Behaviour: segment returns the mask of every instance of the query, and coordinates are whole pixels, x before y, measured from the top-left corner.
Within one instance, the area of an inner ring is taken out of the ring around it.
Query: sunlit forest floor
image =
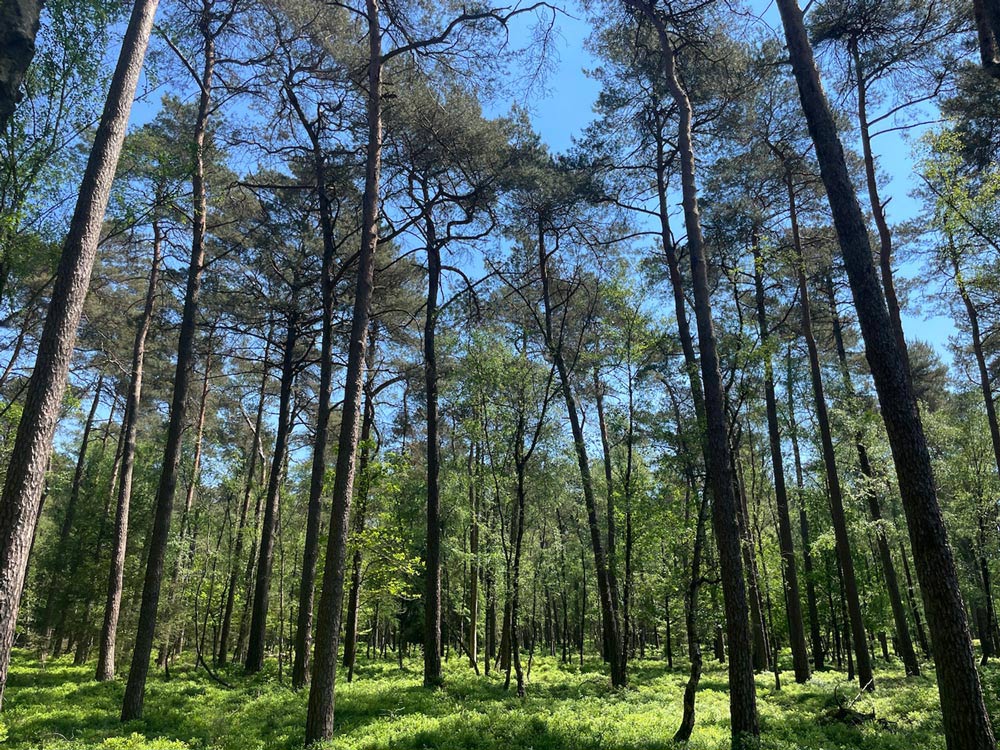
[[[664,662],[649,660],[630,664],[630,689],[620,692],[611,691],[599,660],[568,668],[547,657],[534,660],[526,700],[504,691],[499,676],[478,677],[455,656],[446,665],[446,686],[436,692],[423,689],[421,663],[411,659],[401,671],[394,661],[360,662],[353,684],[339,681],[337,692],[337,737],[330,747],[340,750],[598,750],[648,750],[677,747],[670,742],[679,720],[685,673],[683,663],[668,671]],[[143,720],[122,725],[118,720],[124,682],[100,683],[93,681],[93,665],[73,667],[67,658],[40,663],[31,653],[15,652],[1,720],[8,736],[1,748],[73,750],[216,750],[293,749],[302,747],[306,696],[279,682],[276,669],[253,679],[244,678],[237,667],[225,677],[234,689],[223,688],[204,673],[178,664],[167,680],[160,671],[149,680]],[[824,672],[803,686],[796,685],[787,671],[777,692],[770,674],[757,677],[763,748],[777,750],[935,750],[944,748],[933,678],[906,679],[900,668],[877,671],[878,692],[853,706],[862,713],[874,711],[880,722],[854,727],[827,718],[839,699],[853,699],[857,689],[838,672]],[[697,726],[688,748],[706,750],[728,747],[728,703],[725,667],[714,663],[708,665],[698,693]],[[992,716],[1000,718],[1000,668],[989,666],[983,674]]]

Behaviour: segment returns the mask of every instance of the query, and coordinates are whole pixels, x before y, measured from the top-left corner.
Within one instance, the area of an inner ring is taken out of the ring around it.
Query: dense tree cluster
[[[728,665],[732,747],[755,748],[759,733],[756,674],[807,682],[815,671],[844,670],[860,691],[876,691],[875,664],[899,661],[908,676],[934,671],[949,749],[996,748],[977,669],[1000,650],[992,583],[1000,565],[1000,432],[994,392],[1000,357],[1000,11],[995,0],[817,0],[806,14],[791,0],[767,12],[728,3],[593,0],[585,5],[599,96],[592,122],[565,153],[552,153],[517,102],[544,84],[563,8],[550,4],[288,0],[136,0],[127,15],[118,3],[11,0],[0,11],[0,604],[0,697],[14,646],[92,664],[98,681],[126,678],[121,720],[141,717],[149,678],[184,659],[223,685],[266,669],[308,693],[306,743],[334,736],[337,680],[353,680],[357,661],[421,655],[426,688],[443,684],[442,659],[456,658],[526,696],[536,655],[571,663],[599,653],[615,689],[630,685],[630,663],[657,658],[688,675],[678,742],[695,730],[699,683],[708,655]],[[952,321],[950,367],[908,322],[929,310]],[[893,215],[906,189],[920,210]],[[118,63],[95,53],[110,41]]]

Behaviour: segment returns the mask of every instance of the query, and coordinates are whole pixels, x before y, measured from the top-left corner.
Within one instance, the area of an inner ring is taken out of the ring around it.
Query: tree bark
[[[180,464],[183,433],[186,423],[188,394],[193,366],[195,337],[202,276],[205,261],[206,199],[204,176],[205,141],[211,102],[212,78],[214,70],[214,37],[209,28],[208,7],[202,10],[202,33],[205,39],[204,60],[200,81],[201,92],[194,132],[195,161],[192,180],[194,210],[192,232],[192,245],[179,338],[174,384],[161,473],[156,496],[136,639],[120,718],[125,721],[141,718],[145,694],[145,685],[155,632],[159,598],[168,543],[171,518]]]
[[[424,219],[428,267],[428,287],[423,345],[426,404],[426,474],[427,480],[425,586],[424,609],[424,671],[423,682],[425,687],[439,687],[443,681],[441,658],[442,639],[441,620],[441,524],[439,475],[440,467],[440,450],[438,434],[438,380],[435,344],[438,298],[441,270],[440,248],[437,242],[434,223],[427,208]]]
[[[317,620],[316,644],[306,723],[306,745],[328,740],[334,731],[335,686],[343,593],[348,525],[358,439],[374,269],[374,259],[378,238],[382,128],[382,48],[378,0],[365,0],[369,49],[366,115],[368,130],[362,216],[362,233],[343,402],[332,502],[332,513]]]
[[[0,499],[0,700],[5,685],[28,558],[38,518],[46,472],[77,333],[95,259],[101,228],[155,14],[157,0],[137,0],[129,21],[107,99],[88,162],[58,268],[32,374],[28,382],[23,408]]]
[[[713,495],[713,523],[718,549],[730,652],[729,666],[731,733],[734,750],[756,745],[759,734],[746,587],[742,562],[737,502],[735,497],[725,411],[725,395],[720,369],[712,313],[704,244],[700,223],[692,133],[693,110],[687,94],[676,75],[674,51],[665,23],[654,7],[639,0],[626,0],[630,6],[648,19],[657,32],[660,48],[663,80],[678,110],[678,152],[681,160],[682,200],[689,247],[706,415],[707,469],[712,481]]]
[[[0,131],[6,130],[7,124],[22,96],[20,89],[35,52],[35,43],[40,24],[40,16],[44,0],[3,0],[0,4],[0,73]]]
[[[978,674],[955,565],[937,498],[931,462],[915,397],[902,360],[906,356],[897,346],[873,265],[867,229],[849,173],[833,116],[822,89],[800,9],[794,0],[778,0],[794,74],[818,159],[848,275],[894,459],[919,581],[923,592],[933,646],[947,747],[951,750],[992,750],[996,745]]]

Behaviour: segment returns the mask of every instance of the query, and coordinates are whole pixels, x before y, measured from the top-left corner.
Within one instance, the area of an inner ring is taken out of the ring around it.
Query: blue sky
[[[578,135],[594,116],[593,106],[599,92],[599,84],[584,73],[596,63],[583,46],[591,30],[581,11],[571,8],[573,16],[560,15],[557,22],[558,32],[555,44],[557,56],[545,91],[528,104],[534,126],[553,151],[561,151],[570,147],[574,136]],[[912,142],[919,132],[908,137],[890,132],[875,141],[880,169],[889,180],[882,188],[884,196],[891,199],[886,210],[891,222],[895,223],[914,218],[921,206],[908,194],[914,188]],[[956,332],[950,318],[935,313],[933,303],[924,299],[920,285],[911,295],[904,313],[904,327],[909,340],[922,339],[935,346],[945,361],[950,363],[951,356],[946,347],[948,337]],[[754,3],[760,9],[761,21],[780,33],[780,22],[772,4]],[[921,280],[923,271],[920,262],[897,263],[897,276]],[[861,148],[849,132],[845,137],[845,146]]]

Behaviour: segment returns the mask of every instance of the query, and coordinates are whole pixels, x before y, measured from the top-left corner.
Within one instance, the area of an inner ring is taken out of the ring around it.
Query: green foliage
[[[338,685],[337,732],[329,750],[511,750],[515,748],[603,750],[666,750],[679,719],[685,670],[668,671],[662,661],[635,661],[631,688],[616,693],[609,688],[599,659],[588,659],[583,667],[563,667],[550,657],[534,658],[526,700],[504,691],[500,677],[477,677],[457,655],[446,663],[446,686],[434,692],[422,688],[420,663],[408,659],[401,671],[393,661],[360,661],[354,683]],[[10,735],[4,748],[60,750],[299,750],[307,696],[275,681],[273,672],[248,682],[237,673],[228,677],[237,687],[225,690],[200,671],[178,667],[170,680],[151,679],[145,718],[122,726],[116,718],[122,683],[93,683],[91,666],[72,667],[63,659],[41,665],[24,652],[16,652],[4,715]],[[768,675],[757,679],[763,733],[762,750],[943,750],[936,686],[930,679],[906,679],[895,669],[878,671],[879,691],[858,701],[855,710],[874,713],[888,723],[851,727],[825,718],[838,701],[854,698],[856,688],[837,673],[820,673],[804,686],[787,682],[781,691],[773,691]],[[689,750],[721,750],[728,747],[728,697],[724,667],[713,663],[707,668],[699,694],[699,720]],[[984,675],[991,685],[1000,685],[1000,673],[989,667]]]

